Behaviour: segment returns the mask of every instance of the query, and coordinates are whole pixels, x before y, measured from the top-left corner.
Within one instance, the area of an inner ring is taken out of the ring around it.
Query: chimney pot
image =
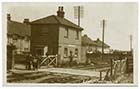
[[[101,39],[97,38],[97,42],[98,41]]]
[[[9,14],[7,14],[7,20],[10,21],[11,19],[11,15]]]
[[[29,23],[29,19],[25,18],[27,19],[24,19],[23,23]]]
[[[63,5],[61,8],[61,11],[63,11]]]
[[[58,11],[62,10],[61,9],[60,5],[58,8]]]

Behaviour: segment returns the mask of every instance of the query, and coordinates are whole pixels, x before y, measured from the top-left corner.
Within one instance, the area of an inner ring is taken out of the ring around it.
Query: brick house
[[[38,54],[46,56],[44,52],[46,48],[48,54],[52,55],[59,54],[60,56],[60,61],[58,62],[64,62],[69,61],[69,59],[68,57],[70,53],[71,50],[74,56],[75,54],[75,60],[77,60],[77,62],[80,62],[81,56],[81,33],[83,29],[77,25],[66,19],[64,17],[65,12],[63,11],[63,7],[59,7],[57,12],[57,16],[55,15],[53,15],[43,18],[33,21],[29,24],[31,24],[31,52],[34,54]]]
[[[7,14],[7,46],[14,45],[16,49],[15,49],[17,54],[21,54],[25,52],[30,52],[30,30],[29,19],[24,19],[23,23],[11,20],[11,18],[10,14]]]

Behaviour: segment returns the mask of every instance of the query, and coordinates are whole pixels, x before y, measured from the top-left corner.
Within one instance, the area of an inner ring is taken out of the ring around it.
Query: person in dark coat
[[[31,53],[29,53],[28,55],[27,53],[26,60],[26,68],[27,70],[31,70],[32,57]]]
[[[72,66],[73,60],[72,50],[71,52],[70,50],[70,56],[69,57],[70,61],[69,62],[69,66]]]
[[[33,59],[32,64],[33,62],[33,70],[38,70],[38,65],[39,57],[36,55]]]

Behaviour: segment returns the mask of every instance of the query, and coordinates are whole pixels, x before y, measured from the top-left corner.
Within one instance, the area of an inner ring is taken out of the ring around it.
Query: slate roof
[[[98,39],[94,41],[86,35],[85,35],[83,36],[82,37],[82,44],[83,46],[87,45],[99,47],[102,47],[102,41]],[[105,43],[104,42],[104,47],[107,48],[111,47]]]
[[[92,41],[96,43],[98,47],[102,47],[102,41],[100,39],[96,39],[98,40]],[[106,48],[111,47],[105,43],[104,44],[105,49]]]
[[[83,28],[82,28],[68,20],[64,18],[59,17],[54,15],[50,15],[52,16],[45,17],[31,22],[30,24],[58,24],[67,26],[75,28],[81,30],[83,30]]]
[[[27,36],[25,35],[30,36],[31,35],[30,28],[30,26],[24,23],[22,23],[14,21],[7,21],[7,34],[16,34],[20,36]]]
[[[91,45],[96,46],[97,44],[91,39],[86,35],[82,36],[82,45]]]

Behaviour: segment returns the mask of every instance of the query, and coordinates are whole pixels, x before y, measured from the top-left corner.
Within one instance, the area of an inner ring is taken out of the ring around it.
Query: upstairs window
[[[78,41],[79,37],[79,31],[76,31],[76,38]]]
[[[65,30],[65,34],[64,37],[67,38],[68,38],[69,32],[68,28],[66,26]]]

